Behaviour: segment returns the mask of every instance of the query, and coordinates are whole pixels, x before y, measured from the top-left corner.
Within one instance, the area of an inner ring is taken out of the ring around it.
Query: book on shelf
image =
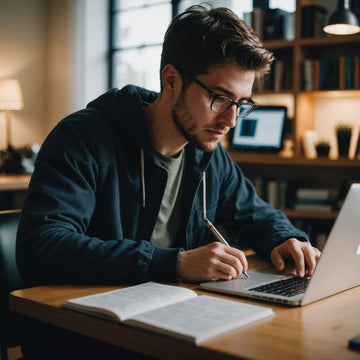
[[[284,39],[290,41],[294,40],[295,36],[295,14],[286,11],[278,8],[270,8],[266,9],[255,7],[251,13],[244,13],[244,20],[259,36],[263,40]]]
[[[302,6],[301,13],[301,36],[305,38],[308,37],[320,37],[324,35],[323,28],[325,24],[327,14],[327,10],[323,7],[318,5],[312,4]]]
[[[344,90],[359,89],[360,77],[359,57],[350,55],[346,56],[342,55],[337,58],[326,57],[318,59],[305,59],[301,64],[301,89],[306,91],[323,90]]]
[[[67,300],[63,307],[126,325],[189,341],[197,344],[216,336],[257,321],[273,315],[271,308],[248,304],[206,295],[198,296],[194,291],[180,286],[166,285],[154,282],[145,283],[125,288]]]
[[[328,212],[332,211],[336,209],[339,193],[338,189],[334,188],[298,188],[296,191],[296,199],[294,205],[294,209],[298,210],[307,211],[323,211]]]
[[[287,208],[288,203],[289,187],[288,181],[281,179],[268,179],[261,177],[255,177],[250,179],[251,180],[258,195],[260,197],[265,201],[277,209],[283,209]]]
[[[287,204],[288,197],[287,191],[288,193],[287,182],[284,180],[269,180],[267,182],[266,197],[266,201],[274,207],[274,208],[279,209],[285,209]]]
[[[289,40],[293,40],[295,36],[295,32],[294,24],[295,26],[294,18],[294,14],[278,8],[270,9],[265,9],[265,13],[263,27],[263,40],[284,39]]]
[[[280,60],[275,60],[274,64],[271,69],[270,73],[265,76],[255,83],[254,90],[258,92],[271,91],[279,92],[284,91],[290,91],[292,87],[292,61],[290,57],[285,57]]]
[[[294,207],[295,210],[302,211],[314,211],[325,212],[329,212],[333,211],[333,205],[327,203],[323,203],[307,202],[309,203],[303,202],[295,202]]]
[[[338,189],[334,188],[313,188],[301,187],[296,190],[296,195],[297,199],[318,200],[337,200],[339,193]]]

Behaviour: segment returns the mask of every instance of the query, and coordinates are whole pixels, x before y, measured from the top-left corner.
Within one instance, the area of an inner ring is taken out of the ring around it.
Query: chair
[[[20,278],[15,258],[16,240],[16,235],[20,217],[21,210],[11,210],[7,211],[0,211],[0,338],[1,360],[7,360],[8,356],[7,349],[19,345],[19,336],[17,315],[13,312],[9,310],[9,293],[12,291],[20,288]]]

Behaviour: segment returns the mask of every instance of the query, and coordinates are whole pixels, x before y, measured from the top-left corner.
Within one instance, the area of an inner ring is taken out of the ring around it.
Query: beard
[[[219,141],[210,141],[206,142],[202,141],[196,133],[200,129],[186,105],[185,98],[185,92],[181,91],[176,103],[171,111],[172,118],[177,128],[182,135],[186,140],[194,145],[199,149],[206,152],[210,152],[215,150]]]

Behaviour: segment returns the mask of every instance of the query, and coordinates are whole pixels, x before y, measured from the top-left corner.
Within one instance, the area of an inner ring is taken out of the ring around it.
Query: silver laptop
[[[349,190],[344,203],[332,228],[315,270],[311,278],[299,278],[292,274],[278,273],[270,267],[261,269],[248,270],[249,280],[242,275],[230,281],[217,281],[201,283],[201,288],[208,290],[235,295],[259,299],[267,301],[284,303],[289,305],[302,306],[351,288],[360,285],[360,184],[352,184]]]

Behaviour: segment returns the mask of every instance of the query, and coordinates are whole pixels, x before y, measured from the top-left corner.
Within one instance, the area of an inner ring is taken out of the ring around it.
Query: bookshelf
[[[328,90],[305,91],[303,85],[304,81],[303,64],[305,60],[319,61],[325,58],[330,58],[338,61],[341,56],[348,56],[360,59],[360,34],[348,36],[322,36],[324,35],[302,37],[302,15],[304,14],[303,1],[297,0],[295,18],[295,35],[294,40],[275,39],[264,41],[265,46],[274,52],[276,59],[285,61],[292,70],[291,85],[275,88],[257,84],[254,89],[253,99],[263,105],[287,105],[290,119],[286,137],[293,142],[293,157],[285,158],[275,154],[248,153],[229,149],[229,153],[235,162],[239,163],[244,172],[251,180],[261,178],[266,182],[275,179],[286,182],[292,192],[298,187],[338,188],[342,197],[351,182],[360,182],[360,161],[355,154],[355,147],[360,127],[360,112],[357,105],[360,100],[360,77],[359,73],[353,75],[358,77],[351,89],[343,89],[338,86]],[[285,207],[283,212],[299,226],[307,230],[308,224],[312,222],[312,226],[320,226],[322,232],[329,230],[337,215],[337,211],[326,212],[314,211],[300,211]],[[304,133],[309,130],[316,130],[322,138],[330,139],[332,149],[329,158],[306,159],[303,145],[303,139]],[[334,129],[336,123],[344,119],[354,126],[351,158],[338,158]],[[334,9],[328,9],[329,14]],[[327,223],[324,230],[323,223]]]

